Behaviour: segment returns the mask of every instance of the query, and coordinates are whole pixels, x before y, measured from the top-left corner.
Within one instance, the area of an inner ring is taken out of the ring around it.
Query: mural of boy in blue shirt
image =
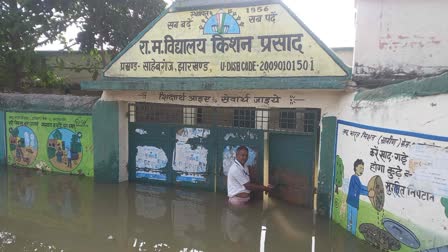
[[[354,235],[356,235],[357,224],[358,214],[360,195],[366,195],[364,196],[374,197],[374,190],[368,191],[367,187],[362,184],[359,178],[364,172],[364,163],[361,159],[357,159],[354,164],[354,170],[355,174],[351,176],[349,187],[349,191],[347,197],[347,230],[351,232]]]

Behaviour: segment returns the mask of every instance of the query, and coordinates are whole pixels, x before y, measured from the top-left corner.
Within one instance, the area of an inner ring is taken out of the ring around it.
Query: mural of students
[[[17,162],[20,162],[21,161],[23,157],[23,153],[21,148],[20,147],[16,147],[16,158]]]
[[[13,158],[10,162],[20,166],[28,166],[33,163],[37,156],[37,151],[38,147],[37,145],[37,141],[35,141],[34,136],[33,130],[26,126],[20,126],[18,127],[9,129],[10,134],[9,139],[9,147]]]
[[[374,197],[374,190],[368,191],[368,187],[362,184],[359,178],[364,172],[364,163],[362,159],[357,159],[354,163],[354,170],[355,174],[351,176],[349,187],[349,191],[347,197],[347,230],[351,232],[354,235],[356,235],[357,224],[358,214],[360,195],[362,195],[370,197]]]
[[[76,133],[69,129],[65,128],[58,128],[52,132],[49,136],[47,146],[47,151],[48,157],[52,165],[56,168],[63,171],[69,172],[73,170],[78,166],[81,161],[83,148],[81,143],[82,133]]]
[[[57,152],[56,153],[57,161],[58,163],[62,163],[62,159],[63,153],[61,147],[59,147]]]

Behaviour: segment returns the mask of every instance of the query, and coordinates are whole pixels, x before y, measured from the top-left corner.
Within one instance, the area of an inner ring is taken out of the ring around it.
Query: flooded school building
[[[98,185],[128,181],[142,185],[197,189],[226,196],[226,176],[239,146],[244,145],[249,149],[248,165],[252,182],[276,185],[270,197],[306,209],[312,209],[320,215],[330,218],[350,234],[383,251],[448,251],[448,73],[448,28],[444,20],[448,3],[442,0],[419,1],[415,0],[356,1],[356,39],[352,69],[348,66],[330,49],[280,0],[227,0],[218,2],[199,0],[178,0],[140,33],[105,69],[102,80],[82,82],[82,89],[102,91],[101,99],[51,96],[47,98],[0,94],[0,159],[9,165],[92,177]],[[259,194],[252,196],[261,200],[267,196]]]

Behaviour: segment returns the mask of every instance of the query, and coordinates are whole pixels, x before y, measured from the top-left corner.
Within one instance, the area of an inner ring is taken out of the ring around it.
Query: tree
[[[88,52],[94,49],[98,49],[103,52],[107,49],[115,53],[119,52],[127,46],[129,42],[163,11],[167,4],[162,0],[81,0],[78,5],[82,6],[78,15],[84,20],[81,25],[82,30],[77,37],[77,41],[80,45],[80,50]]]
[[[36,48],[59,40],[68,46],[67,42],[61,36],[68,26],[76,23],[81,30],[75,42],[80,44],[80,50],[88,53],[93,60],[87,66],[96,65],[98,61],[94,49],[100,50],[102,64],[93,71],[94,79],[98,74],[97,68],[101,69],[106,63],[105,50],[111,50],[116,53],[123,49],[138,33],[162,12],[167,4],[162,0],[32,0],[2,0],[0,4],[0,84],[7,89],[15,89],[38,83],[47,86],[58,85],[62,84],[62,80],[52,70],[48,68],[42,55],[38,55],[35,51]]]
[[[0,2],[0,75],[1,83],[9,88],[19,87],[25,83],[48,78],[49,69],[47,69],[43,58],[34,52],[37,47],[51,43],[57,40],[61,33],[65,31],[67,26],[75,21],[74,16],[70,14],[75,8],[76,2],[68,0],[4,0]]]
[[[153,20],[161,14],[167,4],[162,0],[78,0],[76,15],[81,22],[76,23],[81,30],[78,34],[75,43],[71,41],[63,41],[67,49],[75,45],[79,45],[80,50],[86,54],[83,58],[83,62],[77,63],[67,63],[62,60],[58,62],[61,68],[67,66],[77,72],[86,71],[92,74],[92,80],[96,80],[102,70],[108,61],[106,59],[112,55],[106,55],[109,50],[114,56],[126,47],[134,37],[135,37]]]
[[[343,184],[344,166],[343,161],[339,155],[337,155],[336,158],[336,170],[335,183],[336,187],[335,192],[338,193],[338,189],[340,186],[341,188]]]
[[[82,147],[80,141],[80,135],[78,134],[73,134],[71,138],[70,148],[72,153],[78,153],[82,152]]]
[[[14,137],[18,137],[19,135],[19,131],[18,127],[14,128],[15,129],[11,128],[9,130],[10,134]]]

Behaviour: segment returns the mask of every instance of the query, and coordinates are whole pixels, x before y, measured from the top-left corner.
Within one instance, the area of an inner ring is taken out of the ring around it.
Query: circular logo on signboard
[[[222,10],[217,13],[216,14],[211,16],[207,21],[204,26],[204,34],[208,35],[219,34],[240,34],[240,26],[234,16],[228,13],[224,13]]]

